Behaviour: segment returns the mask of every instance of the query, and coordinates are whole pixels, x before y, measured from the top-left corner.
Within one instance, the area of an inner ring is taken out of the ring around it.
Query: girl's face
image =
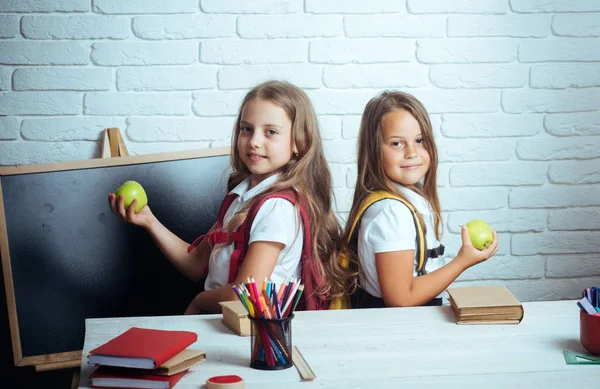
[[[284,109],[267,100],[255,98],[248,101],[243,107],[240,119],[240,125],[237,146],[240,159],[252,174],[251,181],[252,188],[266,178],[280,171],[282,167],[286,165],[297,151],[292,135],[292,123]]]
[[[407,110],[399,110],[389,112],[382,117],[382,133],[383,137],[382,152],[382,158],[383,166],[386,176],[393,181],[406,187],[411,188],[423,178],[429,169],[430,165],[430,156],[425,147],[422,131],[416,119]]]

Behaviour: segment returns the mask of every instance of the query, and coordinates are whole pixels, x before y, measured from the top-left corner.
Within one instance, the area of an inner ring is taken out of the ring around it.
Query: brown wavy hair
[[[443,227],[440,204],[437,189],[437,173],[438,157],[431,124],[427,110],[419,100],[410,94],[397,91],[384,91],[367,103],[362,116],[358,140],[358,175],[351,210],[344,230],[343,241],[344,246],[349,248],[347,244],[352,223],[355,219],[362,203],[369,194],[378,191],[385,191],[407,200],[396,187],[393,182],[385,173],[382,161],[383,132],[382,123],[383,117],[388,113],[394,111],[405,110],[413,116],[419,124],[424,142],[424,146],[430,157],[430,167],[424,178],[422,187],[415,190],[429,202],[434,212],[434,225],[436,238],[440,240],[443,233]],[[353,250],[348,250],[353,256],[353,266],[357,267],[357,257]],[[424,230],[426,225],[421,214],[417,213]]]
[[[332,178],[324,155],[319,126],[311,101],[301,89],[287,82],[281,81],[268,81],[255,86],[245,97],[241,105],[232,136],[231,159],[232,172],[229,178],[228,190],[232,189],[243,180],[250,177],[251,173],[240,158],[237,143],[240,131],[241,114],[245,104],[254,99],[266,100],[282,108],[292,122],[292,135],[299,155],[294,155],[286,165],[282,167],[278,181],[266,190],[253,198],[239,213],[234,216],[227,227],[229,232],[234,231],[246,218],[249,209],[254,203],[275,192],[285,189],[293,188],[305,197],[310,230],[312,258],[318,263],[316,267],[327,282],[317,287],[316,292],[321,297],[329,299],[341,296],[346,292],[347,274],[348,270],[341,267],[337,259],[337,246],[342,231],[332,209]]]

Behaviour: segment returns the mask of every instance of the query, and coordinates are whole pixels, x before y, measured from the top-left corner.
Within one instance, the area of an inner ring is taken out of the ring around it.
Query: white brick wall
[[[438,181],[445,218],[445,242],[451,254],[460,248],[459,226],[472,218],[485,218],[500,234],[501,249],[495,258],[462,274],[459,284],[506,284],[523,300],[575,299],[584,287],[600,283],[600,4],[597,0],[560,1],[556,0],[384,0],[362,1],[332,0],[129,0],[4,0],[0,2],[0,164],[7,165],[94,158],[99,156],[100,135],[104,127],[121,127],[130,152],[136,154],[221,146],[229,144],[234,119],[245,92],[255,84],[270,78],[286,79],[307,90],[319,115],[327,158],[333,173],[338,215],[344,218],[349,210],[356,173],[356,139],[364,104],[382,89],[395,88],[411,92],[423,101],[431,114],[439,151]]]

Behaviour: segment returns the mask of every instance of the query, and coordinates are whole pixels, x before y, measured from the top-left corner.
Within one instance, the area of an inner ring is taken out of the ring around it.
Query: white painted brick
[[[210,142],[132,142],[127,145],[130,155],[142,155],[160,153],[182,151],[204,149],[211,147],[221,147],[230,146],[230,141],[222,145],[215,146]]]
[[[580,185],[576,186],[560,185],[549,185],[544,187],[534,188],[512,188],[509,197],[509,204],[511,208],[544,208],[577,207],[596,206],[600,205],[600,197],[597,195],[600,190],[600,185]]]
[[[422,87],[428,85],[428,68],[417,64],[381,64],[361,65],[349,64],[347,65],[338,65],[325,67],[323,75],[323,82],[326,87],[339,89],[358,88],[389,88]]]
[[[492,211],[480,211],[476,213],[471,211],[465,212],[451,212],[448,219],[448,231],[457,234],[461,233],[460,226],[465,225],[470,221],[474,219],[481,219],[486,221],[490,226],[493,231],[502,232],[543,232],[546,226],[548,215],[547,211],[543,210],[510,210],[503,209]]]
[[[113,81],[112,73],[111,69],[71,67],[67,68],[53,67],[42,67],[38,68],[20,68],[15,71],[13,77],[13,86],[14,90],[79,90],[83,91],[90,90],[109,90]]]
[[[536,40],[526,40],[520,43],[518,47],[518,58],[520,62],[535,62],[558,61],[600,61],[600,40],[592,38],[557,38],[559,39]]]
[[[130,0],[121,2],[112,0],[93,0],[93,12],[107,14],[137,14],[152,13],[161,14],[184,13],[193,13],[199,11],[199,7],[198,0],[171,0],[167,1],[157,0]]]
[[[531,13],[541,13],[546,12],[550,13],[559,12],[587,12],[600,11],[600,5],[597,0],[584,0],[568,1],[546,0],[510,0],[510,7],[514,12]]]
[[[581,294],[583,289],[592,285],[597,285],[600,281],[600,277],[585,277],[574,279],[549,279],[509,281],[504,282],[521,302],[538,301],[572,300],[581,298]]]
[[[508,204],[509,188],[497,187],[479,188],[475,187],[469,188],[458,188],[446,187],[438,189],[442,208],[445,212],[452,211],[464,211],[491,210],[504,209]]]
[[[321,137],[324,140],[336,140],[341,139],[342,129],[342,119],[340,116],[322,115],[318,117],[320,129]]]
[[[308,53],[308,41],[292,39],[270,40],[246,40],[234,39],[222,40],[218,39],[216,40],[206,40],[201,43],[200,54],[200,60],[205,63],[226,64],[255,64],[278,63],[299,63],[306,62]]]
[[[85,94],[84,103],[84,113],[87,115],[110,115],[119,116],[142,115],[186,115],[191,113],[190,108],[191,102],[189,93],[129,93],[91,92]]]
[[[557,89],[574,87],[575,88],[600,86],[600,63],[592,63],[588,64],[568,64],[544,65],[532,66],[531,71],[531,79],[530,83],[532,88],[548,88]]]
[[[0,64],[27,65],[84,65],[89,63],[89,44],[77,42],[38,42],[10,41],[8,42],[0,42]]]
[[[441,138],[436,141],[439,161],[444,162],[464,162],[487,161],[507,161],[511,159],[514,154],[514,147],[515,141],[511,139],[487,139],[483,138],[475,139],[449,139]]]
[[[444,187],[449,185],[449,176],[452,165],[451,163],[446,163],[440,162],[439,164],[438,162],[437,173],[437,186],[440,187]]]
[[[2,0],[0,3],[0,12],[86,12],[91,10],[91,4],[90,0],[64,0],[58,1],[36,0]]]
[[[489,0],[485,1],[469,0],[455,0],[451,1],[439,0],[407,0],[407,7],[410,13],[466,13],[489,14],[504,14],[509,10],[506,0]]]
[[[341,16],[335,15],[315,15],[299,14],[297,15],[262,15],[240,16],[237,21],[237,31],[240,37],[245,38],[299,38],[322,37],[335,37],[343,35],[343,21]]]
[[[508,15],[489,16],[469,15],[457,15],[448,17],[448,36],[451,37],[521,37],[540,38],[547,37],[550,33],[550,16],[544,15],[520,15],[516,16]]]
[[[495,90],[456,90],[424,89],[409,91],[422,102],[426,108],[429,114],[448,113],[456,112],[465,113],[490,112],[500,112],[500,92]]]
[[[588,135],[600,135],[600,114],[599,110],[594,112],[584,113],[556,114],[546,115],[544,122],[545,127],[548,133],[558,136],[575,136],[579,135],[583,136]]]
[[[445,246],[445,256],[451,258],[455,257],[458,253],[462,245],[462,238],[460,234],[451,234],[446,232],[443,237],[442,241]],[[494,257],[489,260],[496,260],[502,256],[509,255],[510,253],[510,235],[508,234],[498,233],[498,251]]]
[[[322,67],[308,64],[298,64],[296,65],[263,65],[247,66],[225,67],[221,68],[218,73],[218,84],[220,89],[249,89],[262,82],[275,79],[288,81],[301,88],[313,89],[322,87]]]
[[[10,90],[11,89],[11,85],[12,69],[11,69],[7,67],[0,67],[0,91]]]
[[[21,31],[26,38],[33,39],[43,39],[47,40],[54,39],[124,39],[131,36],[130,21],[130,17],[120,16],[82,15],[75,16],[24,16],[21,21]]]
[[[431,15],[421,15],[417,16],[411,15],[352,15],[344,17],[344,25],[346,33],[348,37],[378,37],[441,38],[446,36],[446,20],[445,16]]]
[[[73,118],[48,118],[24,119],[21,126],[21,131],[23,138],[27,140],[50,141],[97,141],[102,139],[103,129],[112,127],[121,128],[125,128],[123,118],[105,117],[75,117]]]
[[[349,212],[351,208],[352,204],[353,196],[353,189],[343,188],[337,188],[333,190],[333,207],[335,212],[338,213],[345,212]]]
[[[442,137],[441,131],[442,115],[440,114],[430,114],[430,121],[432,126],[433,134],[436,139],[438,139]]]
[[[209,38],[230,37],[235,36],[235,17],[227,15],[211,15],[197,14],[195,15],[151,16],[139,16],[133,18],[133,30],[135,35],[140,38],[153,40],[172,39]]]
[[[210,66],[159,66],[145,67],[135,66],[133,67],[123,67],[118,69],[117,74],[117,89],[120,91],[163,91],[186,90],[209,89],[216,87],[216,78],[217,68]]]
[[[476,163],[455,165],[450,172],[450,182],[452,186],[496,186],[537,185],[541,185],[546,181],[547,169],[547,164],[519,162],[521,163]]]
[[[349,166],[348,171],[346,175],[346,187],[351,189],[354,191],[358,175],[357,168],[356,164],[348,164],[345,166]]]
[[[462,39],[427,40],[421,40],[417,41],[417,58],[420,62],[429,63],[477,63],[512,62],[517,60],[517,40],[497,38],[497,39],[476,38],[470,39]]]
[[[600,137],[576,137],[574,138],[550,138],[522,139],[517,142],[517,154],[520,159],[529,160],[538,160],[545,161],[567,159],[590,159],[600,157]],[[600,168],[600,163],[596,165]]]
[[[98,158],[100,153],[99,142],[42,142],[19,141],[15,142],[0,143],[0,165],[10,165],[35,164],[79,160],[88,160],[92,158]]]
[[[224,116],[228,115],[237,116],[246,91],[204,91],[202,92],[197,92],[192,94],[193,100],[192,108],[195,114],[199,116]]]
[[[19,18],[15,15],[0,15],[0,38],[13,38],[19,35]]]
[[[82,110],[82,93],[70,92],[9,92],[0,94],[0,115],[57,115],[80,114]]]
[[[583,208],[579,209],[563,209],[551,211],[548,218],[548,226],[549,230],[561,231],[570,230],[600,230],[600,208]]]
[[[328,164],[332,177],[332,187],[336,189],[339,188],[346,188],[346,176],[349,169],[349,165],[345,164],[337,164],[330,163],[332,164]]]
[[[200,0],[200,6],[203,12],[210,13],[226,13],[243,14],[247,13],[251,14],[256,13],[260,14],[267,13],[274,13],[278,14],[283,13],[292,13],[301,12],[303,8],[303,0],[279,0],[275,1],[269,0],[255,0],[251,1],[243,0],[229,0],[225,1],[221,0]]]
[[[467,280],[489,280],[530,279],[543,278],[545,270],[545,258],[542,256],[523,256],[495,255],[489,259],[470,268],[463,272],[458,279],[462,281]]]
[[[324,151],[328,162],[333,163],[356,163],[356,142],[353,140],[339,140],[335,142],[327,141],[329,142],[324,142]]]
[[[444,114],[442,117],[441,131],[444,136],[454,138],[476,138],[499,137],[530,136],[536,135],[544,130],[543,121],[543,115],[526,115],[490,114]]]
[[[572,14],[554,15],[552,22],[552,29],[555,35],[561,36],[580,37],[600,37],[600,13],[590,14]]]
[[[14,117],[10,116],[0,116],[0,140],[15,140],[19,138],[20,130],[19,124],[20,124],[18,119]]]
[[[553,255],[547,256],[546,263],[546,277],[582,277],[600,275],[600,256],[596,255]],[[575,297],[580,299],[580,295]],[[581,288],[579,294],[581,294]]]
[[[477,64],[475,65],[436,65],[431,67],[430,74],[431,83],[441,88],[519,88],[525,86],[529,79],[529,68],[518,65],[499,65]]]
[[[549,169],[549,180],[553,183],[576,184],[581,184],[600,183],[600,164],[597,159],[587,162],[580,161],[572,162],[563,162],[551,163]],[[600,140],[598,143],[600,147]],[[600,218],[598,220],[600,223]]]
[[[511,245],[512,254],[521,255],[552,254],[561,254],[578,253],[582,254],[589,253],[600,253],[600,231],[591,232],[583,231],[571,232],[573,231],[563,231],[559,232],[547,232],[543,234],[521,234],[513,235]]]
[[[401,1],[393,0],[372,0],[367,2],[363,1],[333,0],[306,0],[306,12],[313,13],[333,13],[337,14],[341,13],[356,14],[385,13],[406,13],[405,5]]]
[[[308,90],[307,93],[312,101],[317,114],[358,114],[362,115],[365,106],[368,101],[378,93],[377,91],[361,90]]]
[[[92,60],[96,65],[105,66],[136,65],[173,65],[190,64],[198,61],[199,52],[198,43],[193,41],[181,41],[179,42],[146,42],[142,43],[134,42],[117,42],[95,43],[92,47],[92,52],[91,56]]]
[[[209,117],[161,118],[157,117],[147,118],[136,117],[127,119],[127,136],[134,141],[146,142],[159,141],[179,142],[198,141],[226,140],[230,141],[236,118],[232,116],[227,117]]]
[[[358,136],[360,127],[361,119],[361,115],[347,115],[343,116],[342,123],[342,135],[344,139],[356,139]]]
[[[578,89],[556,90],[507,90],[502,92],[502,107],[506,113],[531,113],[535,112],[542,113],[574,112],[583,111],[591,111],[600,109],[600,87],[593,89]]]
[[[409,39],[395,38],[370,38],[366,39],[321,39],[310,42],[309,56],[310,62],[339,64],[350,63],[375,63],[398,62],[409,62],[415,59],[415,41]]]

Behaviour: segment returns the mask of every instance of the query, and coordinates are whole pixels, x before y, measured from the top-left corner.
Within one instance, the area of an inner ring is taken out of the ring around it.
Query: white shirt
[[[281,242],[284,246],[281,251],[270,279],[279,286],[285,278],[300,277],[300,263],[303,241],[302,221],[298,212],[292,203],[284,199],[279,198],[267,199],[261,206],[251,226],[249,244],[258,241]],[[228,284],[230,261],[231,255],[234,250],[234,243],[216,244],[212,249],[209,261],[209,271],[205,283],[205,290],[212,290]],[[280,175],[276,174],[265,179],[250,190],[250,179],[244,180],[230,192],[239,195],[232,203],[225,214],[223,224],[225,228],[234,215],[240,210],[255,196],[261,193],[277,181]]]
[[[410,250],[415,250],[415,265],[413,269],[413,277],[417,276],[418,259],[416,249],[416,229],[411,211],[402,202],[392,199],[384,199],[373,204],[364,212],[360,222],[358,241],[358,252],[363,272],[359,276],[361,286],[370,294],[375,297],[382,297],[381,289],[378,280],[375,258],[376,253]],[[398,189],[423,217],[427,229],[426,238],[428,249],[437,248],[440,244],[435,235],[433,220],[433,214],[429,202],[420,195],[413,191],[402,186],[398,185]],[[445,265],[445,258],[429,258],[425,268],[427,272],[431,272]]]

